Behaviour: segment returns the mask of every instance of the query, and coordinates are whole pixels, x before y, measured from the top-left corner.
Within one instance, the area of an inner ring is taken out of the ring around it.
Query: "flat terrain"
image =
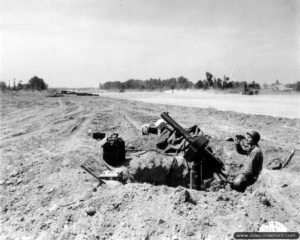
[[[296,118],[300,119],[300,94],[294,93],[291,94],[275,92],[267,94],[251,95],[241,95],[241,93],[226,93],[209,91],[193,90],[177,90],[172,93],[171,91],[159,92],[126,92],[122,93],[110,92],[102,92],[101,95],[115,98],[119,98],[131,100],[135,100],[152,103],[162,103],[180,106],[184,106],[206,108],[213,108],[224,111],[232,111],[253,114],[266,115],[280,117]]]
[[[101,170],[106,169],[101,159],[102,153],[101,142],[92,139],[92,132],[104,132],[108,135],[117,132],[125,140],[127,148],[138,149],[150,149],[155,147],[155,136],[142,136],[140,126],[145,123],[156,121],[165,110],[183,126],[188,127],[197,124],[210,138],[210,144],[215,154],[224,161],[227,170],[233,175],[241,168],[244,158],[236,153],[231,143],[224,140],[230,137],[254,129],[258,130],[262,137],[260,145],[263,151],[265,167],[273,158],[285,158],[293,148],[300,148],[300,119],[266,116],[215,110],[211,108],[198,108],[164,105],[103,97],[74,96],[48,97],[43,93],[19,93],[15,95],[1,95],[0,190],[0,239],[163,239],[232,239],[235,231],[258,231],[261,226],[275,220],[284,225],[288,231],[300,231],[300,155],[299,151],[285,170],[268,170],[264,168],[259,180],[244,193],[233,192],[228,188],[212,192],[188,190],[182,187],[173,188],[162,185],[136,182],[121,184],[96,186],[98,182],[80,168],[80,163],[93,162]]]

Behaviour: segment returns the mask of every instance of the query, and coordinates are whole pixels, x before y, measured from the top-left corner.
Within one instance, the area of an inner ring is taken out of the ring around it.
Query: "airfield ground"
[[[44,93],[20,93],[15,95],[1,94],[0,191],[0,239],[154,239],[233,239],[233,233],[240,231],[258,231],[260,227],[274,221],[284,225],[288,231],[300,231],[300,153],[296,154],[286,169],[280,170],[270,170],[264,169],[259,180],[244,193],[234,192],[227,188],[212,192],[189,190],[182,187],[173,188],[163,185],[135,182],[123,185],[122,184],[97,186],[97,181],[80,168],[80,164],[91,161],[98,164],[100,170],[106,168],[101,160],[102,150],[99,142],[92,138],[92,132],[104,132],[108,135],[117,132],[126,141],[126,146],[135,149],[149,149],[155,147],[155,136],[142,136],[140,128],[142,124],[156,121],[162,112],[166,111],[183,126],[188,127],[196,123],[210,138],[210,144],[215,154],[224,161],[226,168],[233,176],[240,168],[245,159],[234,151],[234,146],[224,139],[254,129],[258,130],[262,137],[260,145],[264,154],[264,167],[274,158],[285,158],[293,148],[300,148],[300,120],[296,118],[275,117],[216,110],[212,108],[198,108],[164,105],[104,97],[79,96],[49,97]]]

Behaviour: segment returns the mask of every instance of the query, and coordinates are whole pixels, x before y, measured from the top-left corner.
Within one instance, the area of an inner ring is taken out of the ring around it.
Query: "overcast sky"
[[[0,0],[1,35],[0,42],[0,75],[2,81],[14,80],[26,82],[34,75],[41,77],[52,87],[97,87],[99,83],[110,81],[124,81],[130,79],[166,78],[184,76],[194,82],[205,77],[205,72],[209,71],[216,77],[230,76],[236,81],[253,81],[270,83],[278,80],[284,83],[300,81],[300,1],[293,0],[149,0],[20,0]]]

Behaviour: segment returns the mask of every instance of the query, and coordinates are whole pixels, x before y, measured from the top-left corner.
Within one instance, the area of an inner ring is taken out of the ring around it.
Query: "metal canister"
[[[194,189],[199,190],[200,187],[199,182],[199,177],[198,164],[196,162],[192,162],[191,168],[190,171],[190,189]]]

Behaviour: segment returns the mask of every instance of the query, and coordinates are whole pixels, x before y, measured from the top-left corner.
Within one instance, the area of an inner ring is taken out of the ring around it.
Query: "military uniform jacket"
[[[263,155],[261,150],[258,145],[251,146],[249,149],[245,150],[242,148],[240,144],[237,144],[236,146],[237,152],[243,155],[247,155],[248,156],[247,161],[244,165],[242,172],[246,177],[254,178],[256,179],[260,173],[262,169],[263,163]]]

